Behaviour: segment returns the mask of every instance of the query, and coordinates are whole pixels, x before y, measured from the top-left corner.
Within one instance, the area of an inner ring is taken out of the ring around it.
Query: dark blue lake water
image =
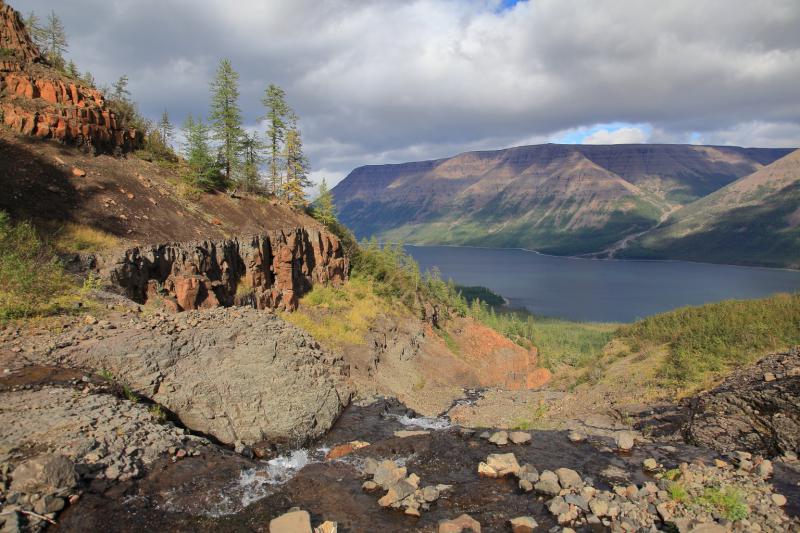
[[[457,284],[485,286],[509,300],[512,305],[526,308],[533,313],[576,320],[626,322],[686,305],[695,305],[733,298],[758,298],[778,292],[800,292],[800,272],[783,270],[669,261],[630,261],[578,259],[548,256],[522,250],[424,246],[406,246],[423,271],[437,266],[445,279],[453,279]]]

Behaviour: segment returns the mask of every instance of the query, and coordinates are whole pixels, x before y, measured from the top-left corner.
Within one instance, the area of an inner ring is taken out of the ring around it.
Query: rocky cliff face
[[[298,229],[273,231],[257,236],[187,243],[165,244],[147,247],[138,247],[127,250],[122,257],[114,256],[92,258],[93,266],[105,277],[125,292],[128,297],[140,303],[157,303],[173,311],[179,311],[235,305],[251,305],[259,309],[276,309],[293,310],[297,307],[298,299],[316,283],[330,283],[337,285],[345,282],[348,271],[348,262],[338,238],[324,230],[297,228]]]
[[[30,38],[17,12],[0,0],[0,118],[5,125],[22,134],[54,139],[103,152],[126,151],[136,147],[141,141],[141,134],[118,123],[114,113],[109,110],[102,92],[82,85],[80,81],[66,76],[49,66]]]

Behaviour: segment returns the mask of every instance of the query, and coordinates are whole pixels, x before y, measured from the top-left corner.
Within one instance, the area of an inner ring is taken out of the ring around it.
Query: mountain
[[[544,144],[493,151],[471,152],[439,160],[391,165],[363,166],[352,171],[333,191],[340,217],[360,238],[370,236],[418,244],[451,244],[530,248],[557,254],[581,254],[601,251],[625,237],[635,235],[655,226],[673,211],[775,161],[792,150],[686,145],[615,145],[605,146]]]
[[[800,267],[800,149],[767,166],[679,210],[662,225],[631,241],[630,245],[615,254],[620,257],[661,259],[674,258],[690,260],[774,266]]]

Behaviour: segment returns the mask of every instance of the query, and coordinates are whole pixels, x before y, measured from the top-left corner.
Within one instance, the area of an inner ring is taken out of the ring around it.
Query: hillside
[[[623,237],[644,231],[656,225],[673,210],[755,171],[785,155],[790,150],[677,145],[628,145],[596,146],[547,144],[494,151],[465,153],[445,159],[396,165],[365,166],[354,170],[333,190],[342,221],[360,237],[375,235],[382,239],[421,244],[451,244],[530,248],[556,254],[580,254],[600,251]]]
[[[662,259],[673,258],[700,261],[776,266],[800,268],[800,149],[757,171],[677,211],[666,223],[634,240],[617,254],[621,257]]]

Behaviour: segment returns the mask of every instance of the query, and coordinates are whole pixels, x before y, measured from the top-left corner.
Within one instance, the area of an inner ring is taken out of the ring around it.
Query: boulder
[[[558,468],[555,472],[562,488],[573,489],[579,489],[583,486],[583,482],[579,474],[574,470],[566,468]]]
[[[486,462],[487,466],[496,472],[498,477],[503,477],[509,475],[516,475],[520,472],[520,467],[513,453],[507,453],[505,454],[490,454],[487,458]]]
[[[511,442],[515,444],[525,444],[531,441],[532,437],[528,432],[515,431],[510,433],[508,437]]]
[[[521,517],[518,517],[510,520],[511,529],[513,533],[533,533],[538,526],[538,524],[535,519],[529,516],[525,516]]]
[[[508,444],[508,434],[505,430],[493,433],[489,439],[489,443],[490,442],[498,446],[504,446]]]
[[[439,522],[438,529],[438,533],[457,533],[468,532],[481,533],[481,524],[467,514],[463,514],[456,518],[451,520],[443,520]]]
[[[299,510],[291,511],[283,515],[270,521],[269,528],[269,533],[313,533],[310,516],[307,511]]]
[[[394,461],[386,460],[379,464],[376,469],[373,477],[373,481],[387,490],[398,481],[406,477],[407,469],[404,467],[399,467]]]
[[[378,504],[383,507],[387,507],[399,502],[415,492],[416,488],[414,485],[405,480],[400,480],[390,486],[386,494],[378,500]]]
[[[345,380],[348,370],[341,357],[320,349],[317,343],[305,333],[274,315],[251,309],[240,309],[233,315],[222,308],[196,312],[191,321],[199,327],[151,329],[118,329],[108,336],[94,342],[67,347],[56,356],[74,365],[108,371],[134,391],[155,401],[176,414],[189,429],[207,434],[226,444],[242,443],[247,446],[263,441],[288,446],[299,446],[324,434],[332,425],[348,402],[351,394]]]
[[[341,444],[333,447],[326,455],[326,460],[334,460],[348,455],[359,449],[369,446],[370,443],[363,441],[352,441],[352,442]]]
[[[58,454],[42,454],[25,461],[15,468],[12,474],[11,489],[18,492],[51,494],[63,489],[74,488],[77,484],[77,477],[74,464],[65,456]]]
[[[627,431],[618,432],[615,436],[615,440],[617,448],[621,450],[626,451],[632,449],[635,443],[633,434]]]

